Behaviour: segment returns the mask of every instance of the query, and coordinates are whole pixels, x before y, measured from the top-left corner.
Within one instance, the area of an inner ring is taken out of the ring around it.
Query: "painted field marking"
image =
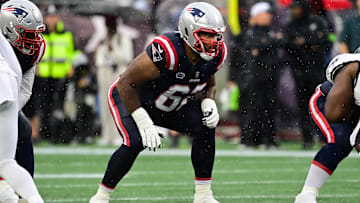
[[[317,151],[308,151],[286,150],[246,150],[242,151],[238,150],[216,150],[216,156],[244,157],[314,157]],[[40,155],[111,155],[117,148],[97,148],[83,147],[79,148],[65,147],[35,147],[34,150],[35,154]],[[152,152],[145,150],[141,153],[141,156],[190,156],[190,150],[170,149],[160,150],[156,152]],[[358,157],[357,153],[353,152],[348,156],[353,158]]]
[[[257,180],[251,181],[213,181],[214,186],[215,185],[246,185],[255,184],[255,185],[259,184],[263,185],[264,184],[289,184],[302,183],[305,181],[301,179],[298,180],[267,180],[261,181]],[[157,182],[127,183],[121,183],[120,182],[119,187],[151,187],[158,186],[156,187],[178,186],[189,186],[194,185],[194,182],[190,181],[192,182]],[[97,184],[61,184],[55,185],[53,184],[43,185],[39,184],[37,188],[52,188],[56,189],[67,188],[95,188],[99,185]],[[327,182],[332,183],[360,183],[360,179],[355,180],[351,179],[345,179],[341,180],[330,180]]]
[[[240,195],[218,196],[214,196],[218,199],[293,199],[296,197],[293,195],[284,194],[280,194],[278,195]],[[116,201],[159,201],[180,200],[192,200],[194,196],[177,196],[173,197],[131,197],[115,198],[111,198],[111,200]],[[360,194],[326,194],[322,195],[319,195],[319,198],[351,198],[360,197]],[[55,200],[47,199],[46,202],[57,202],[55,203],[64,202],[87,202],[90,200],[87,198],[80,198],[72,199],[68,198],[70,199],[57,199]]]

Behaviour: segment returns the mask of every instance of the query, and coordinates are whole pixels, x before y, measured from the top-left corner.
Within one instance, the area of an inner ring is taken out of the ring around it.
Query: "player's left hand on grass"
[[[203,115],[202,121],[204,125],[210,128],[215,128],[217,125],[219,121],[219,116],[216,104],[214,100],[209,98],[205,98],[201,103],[201,107]]]

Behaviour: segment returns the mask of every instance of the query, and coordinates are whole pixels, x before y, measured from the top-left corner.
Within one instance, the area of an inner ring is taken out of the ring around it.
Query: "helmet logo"
[[[6,7],[8,8],[4,8],[3,10],[8,11],[15,15],[17,18],[19,22],[20,24],[24,18],[28,15],[28,14],[29,13],[24,10],[20,8],[10,7]]]
[[[195,8],[190,8],[192,7],[186,9],[186,11],[188,11],[193,15],[195,22],[198,22],[200,18],[202,18],[205,14],[204,12],[199,9]]]

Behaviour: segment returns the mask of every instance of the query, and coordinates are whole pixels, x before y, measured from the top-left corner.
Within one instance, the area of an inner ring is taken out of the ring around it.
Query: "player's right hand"
[[[138,128],[142,141],[144,148],[149,148],[149,150],[153,150],[155,151],[159,148],[161,147],[161,143],[160,136],[153,122],[148,114],[144,108],[141,107],[137,109],[131,114]]]

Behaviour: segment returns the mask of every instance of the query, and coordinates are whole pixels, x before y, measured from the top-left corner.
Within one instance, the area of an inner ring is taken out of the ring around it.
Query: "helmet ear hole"
[[[185,28],[185,33],[188,38],[189,35],[188,30],[189,29]]]

